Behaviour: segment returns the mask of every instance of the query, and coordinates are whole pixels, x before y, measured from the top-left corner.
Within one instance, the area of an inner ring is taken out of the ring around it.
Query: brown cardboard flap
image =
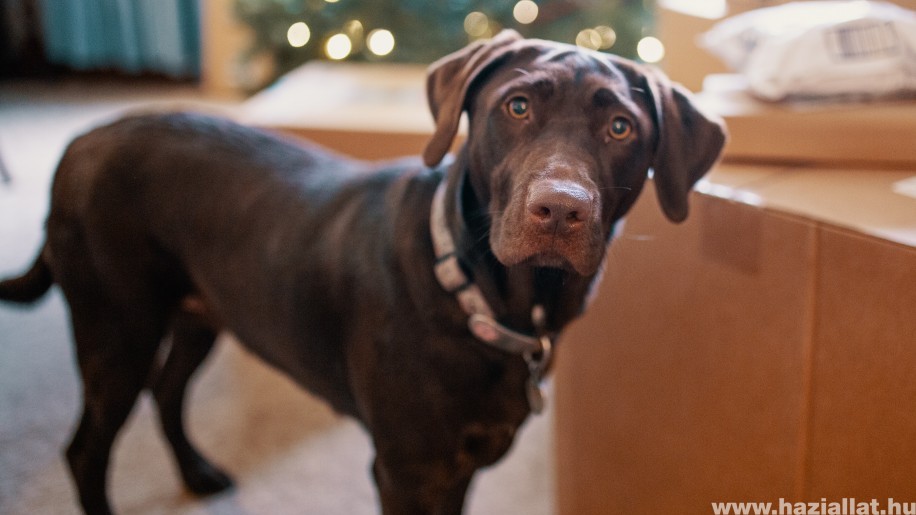
[[[699,99],[709,110],[722,116],[728,125],[730,138],[724,157],[729,161],[852,168],[884,168],[916,170],[916,100],[857,102],[801,103],[768,103],[756,99],[747,92],[740,79],[733,75],[714,75],[707,78]]]
[[[705,194],[777,212],[801,216],[816,222],[847,229],[904,246],[916,248],[916,193],[916,171],[825,169],[726,165],[718,168],[698,185],[698,189]]]

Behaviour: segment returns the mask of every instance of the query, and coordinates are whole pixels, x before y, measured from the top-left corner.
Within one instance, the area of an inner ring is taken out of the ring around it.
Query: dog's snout
[[[542,230],[553,232],[565,232],[578,229],[592,217],[593,199],[589,191],[579,184],[571,181],[546,179],[537,182],[530,187],[527,202],[527,206],[531,221],[540,226]]]

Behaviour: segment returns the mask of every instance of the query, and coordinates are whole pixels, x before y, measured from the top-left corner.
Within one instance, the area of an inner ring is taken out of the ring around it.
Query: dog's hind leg
[[[188,439],[185,430],[183,417],[187,383],[214,345],[216,333],[200,319],[191,314],[179,313],[173,320],[171,330],[171,347],[167,358],[162,368],[152,385],[153,394],[159,409],[160,419],[163,431],[170,444],[186,486],[190,491],[200,495],[216,493],[232,486],[232,481],[228,476],[202,456]]]
[[[91,515],[103,515],[112,513],[106,494],[107,472],[112,445],[119,430],[123,425],[144,385],[162,335],[163,327],[154,316],[130,316],[111,304],[103,304],[83,298],[81,303],[71,299],[71,313],[78,360],[83,384],[83,411],[80,423],[66,452],[68,462],[84,511]],[[132,311],[130,315],[141,313]]]

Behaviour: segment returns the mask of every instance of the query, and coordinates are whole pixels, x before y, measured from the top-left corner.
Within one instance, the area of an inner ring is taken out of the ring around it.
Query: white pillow
[[[854,0],[796,2],[742,13],[718,23],[700,38],[700,44],[735,70],[744,74],[752,92],[768,100],[780,100],[790,97],[861,96],[868,97],[916,93],[916,13],[890,3]]]

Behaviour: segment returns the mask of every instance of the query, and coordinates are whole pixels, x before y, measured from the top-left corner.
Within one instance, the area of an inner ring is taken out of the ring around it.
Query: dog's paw
[[[182,475],[186,488],[193,493],[199,495],[208,495],[217,493],[233,487],[233,480],[225,473],[216,467],[204,460],[199,460],[192,466],[188,466],[182,469]]]

